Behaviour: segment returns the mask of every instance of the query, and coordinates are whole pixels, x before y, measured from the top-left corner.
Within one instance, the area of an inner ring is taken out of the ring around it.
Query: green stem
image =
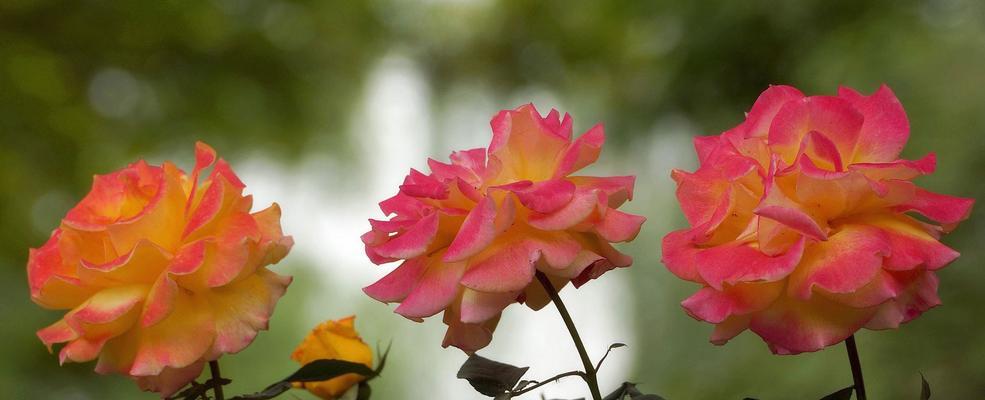
[[[855,393],[858,400],[866,400],[866,395],[861,366],[854,336],[854,335],[848,337],[845,341],[847,352],[853,377]]]
[[[546,384],[557,381],[562,378],[572,376],[579,376],[584,378],[585,374],[581,371],[570,371],[554,376],[543,381],[538,382],[519,391],[511,392],[511,396],[519,396],[526,393],[534,390]]]
[[[538,270],[536,276],[538,280],[544,288],[559,312],[573,340],[582,362],[585,370],[583,377],[590,389],[594,400],[602,400],[601,392],[598,385],[597,372],[586,351],[583,343],[571,317],[553,285],[550,281],[548,277]]]
[[[216,400],[224,400],[222,377],[220,371],[218,361],[214,360],[209,362],[209,366],[212,377],[212,386],[213,390]]]

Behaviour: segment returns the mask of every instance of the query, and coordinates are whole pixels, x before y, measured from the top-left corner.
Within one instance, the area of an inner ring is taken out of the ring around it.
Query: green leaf
[[[262,391],[256,393],[237,396],[230,399],[231,400],[267,400],[276,397],[292,388],[291,382],[282,381],[273,384],[269,386]]]
[[[616,390],[603,398],[603,400],[622,400],[626,396],[627,392],[627,387],[634,384],[627,382],[622,383]]]
[[[386,350],[380,352],[380,348],[377,348],[377,352],[380,356],[377,368],[374,371],[374,377],[380,375],[384,368],[392,345],[392,341],[390,341],[387,346]]]
[[[232,382],[231,380],[224,378],[212,378],[201,384],[195,381],[192,381],[187,389],[183,390],[171,397],[167,398],[167,400],[195,400],[206,397],[206,393],[214,388],[217,384],[221,386],[225,386]]]
[[[626,347],[627,345],[623,343],[618,343],[618,342],[610,345],[607,349],[604,355],[600,358],[595,367],[596,371],[600,370],[603,363],[606,359],[612,350],[617,348]]]
[[[922,386],[920,398],[920,400],[929,400],[931,397],[931,390],[929,384],[926,380],[923,374],[921,372],[920,377],[921,375]]]
[[[467,380],[479,393],[491,397],[496,397],[509,392],[527,371],[528,367],[519,367],[495,361],[473,354],[462,366],[457,374],[457,378]]]
[[[277,396],[292,388],[292,382],[316,382],[328,380],[346,374],[353,373],[371,378],[376,376],[377,372],[362,364],[342,360],[330,359],[319,359],[306,364],[286,378],[272,384],[263,390],[252,394],[236,396],[229,400],[266,400]]]
[[[294,373],[283,380],[285,382],[315,382],[328,380],[346,374],[353,373],[367,377],[375,376],[375,372],[363,364],[334,359],[319,359],[304,365]]]
[[[839,390],[824,397],[819,400],[850,400],[854,392],[854,385]]]
[[[359,384],[357,400],[369,400],[371,395],[371,387],[364,381]],[[388,348],[389,350],[389,345]]]
[[[199,383],[195,381],[191,381],[187,389],[181,391],[173,396],[168,398],[168,400],[187,399],[194,399],[202,397],[211,387]]]
[[[512,389],[515,393],[521,391],[528,386],[536,383],[535,381],[521,380],[517,383],[517,385]]]
[[[652,394],[642,394],[636,387],[636,383],[624,382],[617,390],[606,396],[603,400],[622,400],[627,397],[631,400],[664,400],[664,398],[660,396]]]

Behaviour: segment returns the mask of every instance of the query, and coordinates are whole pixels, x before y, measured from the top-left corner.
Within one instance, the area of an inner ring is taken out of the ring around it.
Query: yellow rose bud
[[[336,359],[363,364],[372,369],[372,350],[360,337],[354,327],[355,316],[350,316],[336,321],[329,320],[321,323],[312,330],[292,353],[291,358],[303,365],[319,359]],[[336,399],[345,393],[353,386],[363,381],[365,377],[355,374],[348,374],[324,381],[316,382],[295,383],[296,387],[303,388],[323,399]]]

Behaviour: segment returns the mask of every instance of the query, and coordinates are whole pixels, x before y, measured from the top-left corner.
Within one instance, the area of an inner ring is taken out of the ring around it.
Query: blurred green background
[[[790,83],[808,93],[831,94],[842,84],[868,93],[887,82],[906,106],[913,131],[904,155],[912,159],[934,150],[940,159],[938,172],[920,183],[934,191],[985,199],[985,3],[976,0],[740,2],[611,1],[597,2],[456,0],[398,1],[275,1],[239,0],[118,2],[106,1],[0,0],[0,317],[0,397],[15,399],[152,399],[122,377],[95,375],[91,364],[58,366],[33,333],[61,316],[31,303],[24,273],[28,248],[40,246],[65,212],[87,192],[93,174],[111,172],[140,157],[156,162],[170,158],[189,169],[194,140],[206,140],[230,161],[262,207],[274,200],[284,205],[285,230],[299,242],[293,254],[273,269],[296,277],[267,331],[249,349],[221,360],[233,393],[253,392],[296,367],[287,357],[309,328],[321,320],[358,313],[357,326],[370,344],[395,340],[385,377],[373,383],[375,398],[481,398],[453,376],[465,355],[439,346],[443,329],[437,317],[420,326],[399,317],[357,290],[388,270],[365,261],[358,239],[367,218],[380,216],[373,204],[393,193],[408,167],[423,168],[426,157],[444,159],[451,150],[488,144],[488,118],[498,110],[532,101],[544,112],[553,107],[573,114],[577,132],[604,121],[609,140],[599,163],[587,171],[596,174],[638,174],[638,196],[626,209],[650,218],[638,240],[623,247],[637,262],[577,291],[562,292],[596,355],[614,340],[631,345],[610,357],[603,392],[628,379],[670,399],[817,398],[851,383],[843,347],[797,356],[772,356],[758,337],[747,332],[721,348],[706,343],[712,326],[687,318],[677,303],[697,288],[672,276],[659,262],[659,240],[666,232],[684,226],[667,169],[695,167],[689,137],[718,133],[740,122],[757,95],[771,83]],[[871,399],[917,399],[921,371],[940,399],[985,398],[985,289],[985,214],[980,210],[944,241],[964,255],[940,273],[943,305],[896,331],[857,334]],[[532,366],[530,378],[540,379],[562,367],[577,368],[571,345],[551,307],[538,313],[512,306],[487,353],[500,360]],[[578,381],[545,388],[550,397],[584,393]]]

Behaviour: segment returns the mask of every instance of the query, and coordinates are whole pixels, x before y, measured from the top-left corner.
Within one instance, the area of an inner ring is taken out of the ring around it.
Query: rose
[[[452,153],[450,164],[429,160],[430,175],[412,169],[395,196],[380,203],[383,213],[393,216],[388,220],[370,220],[372,230],[362,236],[369,259],[377,265],[402,260],[401,266],[363,291],[379,301],[402,303],[394,311],[417,322],[444,310],[444,321],[449,327],[442,346],[454,345],[470,353],[487,345],[504,308],[519,301],[537,311],[550,301],[544,289],[533,280],[536,270],[546,275],[557,288],[571,282],[577,287],[613,268],[630,266],[632,258],[615,250],[609,243],[633,240],[645,218],[616,210],[633,195],[634,176],[608,177],[568,176],[597,160],[604,141],[603,129],[599,124],[572,142],[571,135],[572,120],[567,114],[562,120],[554,109],[545,119],[530,105],[502,111],[492,119],[493,138],[488,149],[480,148]]]
[[[897,158],[909,135],[909,124],[900,102],[885,85],[868,97],[845,87],[835,96],[805,96],[790,86],[772,86],[759,97],[742,124],[719,135],[694,139],[701,166],[693,173],[675,170],[672,175],[678,185],[677,198],[691,227],[668,234],[663,241],[663,262],[677,277],[702,284],[703,288],[681,303],[690,316],[716,325],[710,341],[721,345],[748,328],[760,336],[775,354],[791,354],[817,350],[842,341],[860,329],[893,329],[941,303],[937,295],[938,279],[935,272],[959,256],[937,239],[969,215],[973,200],[932,193],[913,185],[912,178],[933,172],[936,160],[933,153],[915,162]],[[929,224],[908,215],[913,212],[939,223]]]
[[[169,396],[199,375],[205,362],[219,358],[224,353],[236,353],[251,343],[258,331],[267,328],[268,318],[292,279],[269,271],[266,266],[282,260],[292,246],[292,237],[282,235],[278,204],[251,214],[252,198],[242,194],[244,186],[223,159],[217,159],[214,150],[201,142],[196,145],[196,166],[189,177],[169,161],[155,167],[140,160],[119,171],[95,177],[91,192],[68,213],[43,247],[31,250],[27,268],[32,300],[43,307],[68,311],[61,320],[37,332],[39,337],[49,348],[56,343],[66,343],[59,352],[60,362],[85,362],[99,358],[95,370],[100,373],[120,373],[134,378],[142,389],[160,392],[163,397]],[[211,175],[199,183],[201,170],[214,165]]]
[[[336,359],[363,364],[372,369],[372,352],[370,348],[359,336],[354,327],[355,315],[335,321],[325,321],[314,328],[303,340],[292,354],[291,358],[303,365],[319,359]],[[335,399],[345,394],[348,390],[367,378],[357,374],[346,374],[325,381],[296,383],[295,386],[302,387],[322,399]]]

